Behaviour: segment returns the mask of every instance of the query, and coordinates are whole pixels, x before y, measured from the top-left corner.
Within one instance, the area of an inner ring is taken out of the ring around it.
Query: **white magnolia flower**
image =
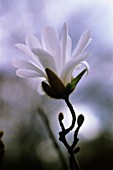
[[[57,75],[60,79],[65,87],[72,80],[72,76],[73,70],[78,68],[78,66],[82,66],[83,64],[86,68],[88,72],[89,66],[87,62],[83,61],[91,54],[88,52],[84,52],[85,48],[88,46],[91,41],[90,34],[90,30],[86,30],[81,36],[79,41],[76,47],[73,52],[71,52],[72,48],[72,41],[68,33],[68,30],[66,22],[63,27],[62,35],[61,36],[61,40],[58,35],[58,34],[54,28],[50,27],[46,27],[42,33],[42,42],[39,41],[36,37],[32,35],[28,35],[25,40],[26,41],[26,45],[22,44],[16,44],[16,48],[17,47],[21,50],[29,57],[27,61],[15,61],[14,64],[18,69],[17,68],[16,74],[21,77],[32,78],[37,78],[38,82],[37,84],[38,86],[37,90],[40,94],[42,93],[42,89],[41,85],[42,81],[46,81],[49,84],[47,73],[45,70],[47,68]]]

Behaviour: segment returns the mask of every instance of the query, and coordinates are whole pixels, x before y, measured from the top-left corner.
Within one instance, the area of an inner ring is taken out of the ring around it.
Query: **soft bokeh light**
[[[77,106],[75,106],[74,109],[76,114],[76,118],[77,118],[79,114],[83,114],[85,118],[85,120],[82,126],[81,127],[80,132],[79,130],[79,134],[81,141],[82,139],[85,140],[90,140],[95,138],[100,134],[102,129],[102,125],[100,120],[95,114],[94,112],[93,114],[93,111],[84,105],[79,104],[81,105]],[[70,126],[72,122],[72,118],[71,114],[67,108],[65,107],[66,108],[62,108],[61,111],[64,115],[64,119],[63,121],[66,128],[70,127]],[[74,129],[73,128],[72,133],[74,133]],[[58,131],[56,128],[56,132]],[[77,126],[78,125],[74,126],[77,127]]]
[[[77,110],[77,115],[81,114],[82,112],[83,116],[84,114],[85,120],[80,130],[80,134],[82,138],[89,140],[95,138],[101,133],[102,127],[101,121],[99,119],[95,114],[96,113],[93,113],[92,109],[90,109],[87,107],[83,105],[79,105],[77,108],[78,112]]]

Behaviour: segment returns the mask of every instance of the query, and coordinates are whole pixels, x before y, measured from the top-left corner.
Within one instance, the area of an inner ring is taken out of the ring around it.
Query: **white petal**
[[[67,63],[64,67],[63,69],[60,77],[63,82],[65,85],[71,81],[72,75],[73,70],[77,67],[75,66],[79,66],[77,65],[80,64],[84,59],[90,55],[90,53],[84,53],[79,56],[81,57],[78,57],[78,60],[74,60],[74,59],[69,61],[68,63],[67,61]]]
[[[37,72],[39,72],[37,73],[41,75],[39,76],[45,77],[46,76],[45,73],[33,64],[25,61],[14,61],[13,64],[15,67],[23,69],[28,69],[33,70]]]
[[[37,83],[37,92],[41,95],[45,95],[45,94],[42,88],[42,81],[46,80],[42,78],[38,78]]]
[[[72,57],[74,57],[78,55],[82,52],[83,52],[84,49],[88,46],[91,41],[91,40],[90,36],[91,32],[90,30],[86,30],[85,33],[84,31],[80,38],[78,43],[77,46],[73,52]]]
[[[72,43],[72,41],[69,35],[68,34],[67,41],[66,54],[66,60],[68,61],[70,59],[71,55]]]
[[[56,55],[58,53],[59,47],[59,39],[58,34],[54,28],[50,27],[46,27],[42,34],[42,42],[44,49],[53,55]]]
[[[56,66],[58,66],[57,72],[60,72],[61,66],[61,56],[60,47],[60,43],[59,39],[58,34],[55,29],[51,27],[47,27],[47,29],[46,27],[42,34],[42,42],[44,50],[50,53],[55,59]]]
[[[84,65],[86,67],[87,71],[87,76],[89,74],[90,70],[90,69],[89,65],[87,61],[83,61],[82,60],[81,65]]]
[[[23,44],[16,44],[14,45],[28,56],[30,60],[37,64],[41,69],[42,67],[42,66],[39,61],[28,47],[29,46],[27,46]]]
[[[44,68],[49,68],[50,69],[56,73],[56,68],[54,58],[47,52],[41,49],[34,49],[32,50],[35,55],[37,55],[37,56],[39,59]]]
[[[32,52],[26,45],[22,44],[16,44],[14,45],[28,56],[31,58],[34,58],[34,56]]]
[[[17,69],[16,74],[18,76],[24,78],[33,78],[40,77],[40,74],[34,71],[29,70],[25,70],[20,68],[21,69]]]
[[[25,39],[27,46],[31,49],[38,48],[42,48],[42,46],[38,39],[33,35],[27,35],[26,39]]]
[[[61,54],[62,62],[62,66],[65,64],[66,60],[66,53],[67,41],[67,37],[68,35],[67,34],[68,30],[67,25],[68,24],[64,23],[63,30],[61,38],[61,43],[60,41],[61,49]]]

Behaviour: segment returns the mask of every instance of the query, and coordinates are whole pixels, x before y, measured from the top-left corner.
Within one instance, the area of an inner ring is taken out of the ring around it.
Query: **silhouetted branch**
[[[76,115],[74,110],[73,107],[69,101],[69,97],[68,97],[64,99],[67,105],[70,110],[72,117],[72,122],[69,128],[65,129],[63,122],[62,122],[64,118],[63,115],[63,113],[59,113],[59,123],[61,127],[62,131],[59,132],[59,139],[64,145],[68,151],[68,152],[70,156],[69,160],[70,164],[70,169],[73,170],[80,170],[80,168],[76,159],[74,155],[75,154],[78,152],[79,152],[80,148],[75,146],[77,145],[77,144],[79,140],[77,136],[78,136],[78,134],[79,130],[82,125],[84,121],[84,117],[81,113],[78,117],[77,122],[78,125],[74,133],[74,139],[72,145],[69,145],[67,141],[66,136],[74,127],[76,122]]]

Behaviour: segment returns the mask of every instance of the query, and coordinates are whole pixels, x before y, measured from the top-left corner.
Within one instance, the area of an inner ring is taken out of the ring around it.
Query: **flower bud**
[[[64,117],[63,113],[59,113],[59,114],[58,118],[60,122],[61,121],[65,118]]]
[[[84,117],[81,113],[78,117],[77,121],[78,127],[81,127],[84,121]]]

